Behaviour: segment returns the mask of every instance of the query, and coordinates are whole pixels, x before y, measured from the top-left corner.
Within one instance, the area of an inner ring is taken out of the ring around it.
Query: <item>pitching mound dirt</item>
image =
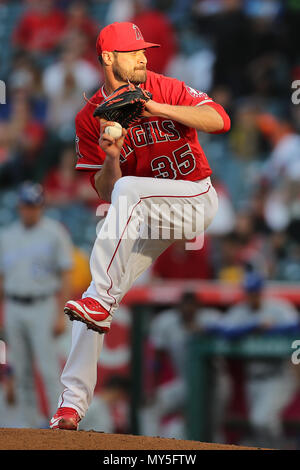
[[[253,448],[230,445],[212,444],[195,441],[189,441],[179,440],[128,435],[108,434],[91,431],[78,431],[48,430],[0,428],[0,450],[243,450],[248,450]]]

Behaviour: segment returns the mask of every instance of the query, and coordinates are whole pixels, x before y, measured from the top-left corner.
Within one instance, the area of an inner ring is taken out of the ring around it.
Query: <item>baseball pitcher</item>
[[[115,312],[124,296],[135,281],[167,247],[177,239],[190,239],[202,233],[212,221],[217,211],[217,196],[210,179],[211,169],[197,138],[197,131],[219,134],[230,130],[230,120],[223,108],[204,93],[193,89],[182,82],[147,70],[146,50],[160,45],[146,42],[137,26],[128,22],[111,24],[102,29],[98,37],[96,47],[105,78],[103,85],[76,116],[76,144],[78,160],[76,169],[91,172],[91,182],[101,199],[110,202],[110,207],[98,233],[92,252],[90,262],[92,282],[80,300],[70,300],[65,307],[65,313],[74,321],[71,350],[62,375],[64,390],[59,400],[59,408],[49,424],[51,428],[72,429],[76,430],[91,401],[97,378],[97,362],[102,347],[104,334],[108,332]]]

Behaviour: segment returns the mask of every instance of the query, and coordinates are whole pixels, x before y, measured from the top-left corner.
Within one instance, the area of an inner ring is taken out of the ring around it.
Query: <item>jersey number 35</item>
[[[154,174],[154,177],[161,178],[176,179],[178,174],[185,175],[191,173],[195,169],[196,165],[195,158],[188,143],[185,145],[177,149],[172,152],[172,158],[164,155],[154,158],[151,163],[152,170]]]

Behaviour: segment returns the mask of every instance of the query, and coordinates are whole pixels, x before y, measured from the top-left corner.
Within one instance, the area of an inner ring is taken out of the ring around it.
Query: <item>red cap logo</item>
[[[135,24],[128,22],[120,22],[122,23],[115,22],[102,29],[97,39],[96,48],[99,57],[103,51],[113,52],[111,51],[126,52],[161,46],[158,44],[150,43],[145,41],[139,28]]]

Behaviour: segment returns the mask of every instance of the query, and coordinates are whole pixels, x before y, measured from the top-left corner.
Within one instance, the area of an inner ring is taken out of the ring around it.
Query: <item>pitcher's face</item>
[[[114,53],[114,60],[112,66],[113,72],[116,80],[126,82],[129,80],[132,83],[136,85],[146,82],[147,76],[147,68],[146,70],[147,59],[145,54],[145,50],[136,50],[138,51],[124,52],[118,52]]]

